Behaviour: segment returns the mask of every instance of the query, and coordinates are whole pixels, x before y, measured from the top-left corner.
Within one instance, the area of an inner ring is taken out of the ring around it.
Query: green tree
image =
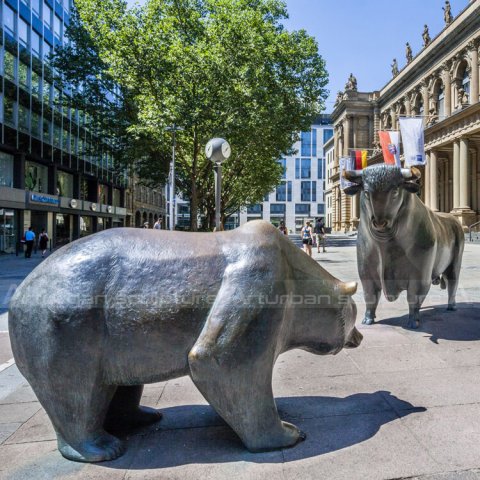
[[[177,138],[177,185],[190,200],[192,216],[192,231],[197,229],[195,212],[202,211],[211,219],[214,204],[213,165],[205,158],[204,145],[213,136],[225,137],[232,145],[232,156],[224,165],[223,214],[228,215],[249,204],[258,202],[279,183],[282,171],[276,160],[289,151],[300,130],[308,128],[313,118],[322,110],[326,92],[327,74],[315,40],[303,31],[288,32],[281,23],[287,16],[285,3],[279,0],[148,0],[144,6],[129,9],[123,0],[76,0],[80,17],[112,79],[130,93],[137,110],[137,119],[129,129],[138,136],[155,140],[160,145],[171,144],[165,127],[174,123],[186,128]]]

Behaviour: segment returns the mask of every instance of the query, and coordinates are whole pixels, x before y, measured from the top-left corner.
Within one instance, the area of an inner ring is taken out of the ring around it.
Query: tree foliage
[[[257,203],[280,182],[281,168],[275,160],[289,151],[300,130],[308,128],[313,118],[322,110],[326,92],[327,74],[315,40],[303,31],[288,32],[281,23],[287,16],[285,4],[279,0],[148,0],[144,6],[129,9],[123,0],[76,0],[76,5],[83,25],[110,78],[126,91],[135,106],[135,118],[128,130],[138,138],[145,138],[157,145],[171,145],[170,135],[164,128],[174,123],[186,129],[177,136],[177,183],[181,191],[190,199],[192,212],[203,211],[211,219],[214,208],[214,186],[213,165],[205,158],[204,147],[210,138],[217,136],[226,138],[232,146],[232,156],[224,165],[223,214],[228,215],[249,204]],[[196,230],[196,215],[192,214],[192,229]]]

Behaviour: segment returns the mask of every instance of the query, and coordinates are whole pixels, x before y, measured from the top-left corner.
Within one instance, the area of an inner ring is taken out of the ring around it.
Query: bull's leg
[[[447,281],[448,300],[448,304],[447,311],[454,311],[457,309],[456,304],[456,294],[458,286],[460,270],[461,266],[461,258],[460,261],[456,260],[449,266],[444,274],[444,278],[445,276]]]
[[[114,432],[147,426],[160,420],[162,415],[158,410],[148,407],[140,406],[140,402],[143,390],[143,385],[135,386],[118,386],[110,405],[104,425],[106,430]]]
[[[366,310],[364,318],[362,321],[362,324],[369,325],[373,324],[375,320],[376,316],[376,310],[380,299],[381,293],[381,289],[377,287],[377,286],[373,280],[362,280],[362,284],[364,292],[364,298],[366,306]]]
[[[424,283],[417,284],[412,288],[411,286],[407,291],[407,299],[409,306],[409,314],[407,324],[407,328],[414,329],[418,329],[420,321],[420,316],[419,312],[429,290],[429,282],[422,282]]]

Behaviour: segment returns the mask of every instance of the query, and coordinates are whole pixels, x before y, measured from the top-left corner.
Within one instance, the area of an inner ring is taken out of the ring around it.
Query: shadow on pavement
[[[463,341],[475,341],[480,340],[480,303],[458,303],[456,311],[447,311],[447,305],[433,306],[422,308],[420,315],[420,328],[412,331],[430,335],[430,340],[436,344],[440,340]],[[404,316],[386,319],[377,322],[378,324],[399,327],[406,329],[408,314]]]
[[[282,419],[292,422],[307,434],[307,439],[292,448],[256,454],[248,452],[236,435],[208,405],[196,405],[182,406],[163,409],[164,419],[156,425],[129,438],[127,449],[135,448],[137,451],[128,467],[131,470],[158,469],[189,464],[209,464],[244,461],[258,463],[282,463],[327,454],[366,441],[375,435],[383,425],[415,412],[423,412],[427,410],[422,407],[416,407],[395,397],[388,392],[379,391],[374,393],[360,393],[343,398],[314,396],[277,398],[277,404]],[[112,468],[125,468],[125,461],[120,458],[114,462],[106,462],[101,465]],[[188,417],[189,421],[183,426]]]

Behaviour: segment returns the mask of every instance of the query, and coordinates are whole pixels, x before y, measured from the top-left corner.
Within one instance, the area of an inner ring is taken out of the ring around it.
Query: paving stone
[[[22,424],[23,423],[18,422],[16,423],[0,423],[0,444],[1,444],[11,436]]]
[[[7,423],[11,423],[18,422],[23,423],[25,422],[41,409],[41,405],[37,402],[29,402],[31,403],[11,404],[0,404],[0,424]]]
[[[24,443],[39,442],[52,440],[56,440],[56,435],[52,425],[45,411],[41,409],[19,428],[5,443],[10,444]]]

